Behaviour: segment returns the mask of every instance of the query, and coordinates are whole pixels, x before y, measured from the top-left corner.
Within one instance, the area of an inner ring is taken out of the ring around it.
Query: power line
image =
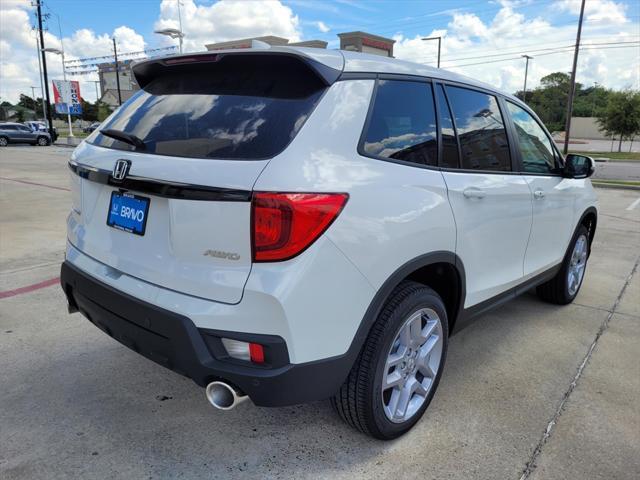
[[[88,57],[76,59],[65,61],[65,65],[71,65],[77,63],[83,63],[86,65],[96,65],[104,62],[89,63],[84,63],[94,60],[112,59],[114,55],[103,55],[105,56]],[[138,51],[121,53],[120,56],[133,56],[172,50],[176,50],[176,46],[171,46],[167,47],[148,49]],[[77,65],[80,66],[85,66],[83,65]]]
[[[445,62],[464,60],[476,59],[481,58],[489,58],[496,57],[513,55],[517,51],[521,51],[523,48],[519,48],[515,49],[508,49],[510,50],[515,50],[504,53],[500,53],[478,56],[464,57],[460,57],[448,58]],[[638,39],[634,41],[614,42],[609,42],[582,44],[584,46],[618,45],[625,44],[634,44],[638,43]],[[574,48],[573,44],[558,47],[544,48],[537,49],[527,50],[527,53],[532,53],[549,51],[562,49],[569,48]]]
[[[521,59],[521,56],[515,56],[509,58],[493,60],[464,64],[453,65],[449,65],[445,68],[456,68],[468,66],[481,65]],[[637,45],[629,46],[614,46],[610,47],[588,48],[583,48],[580,50],[600,50],[632,48],[640,47],[640,41]],[[568,47],[570,48],[560,51],[556,51],[538,54],[536,56],[538,57],[563,53],[570,53],[572,47]]]

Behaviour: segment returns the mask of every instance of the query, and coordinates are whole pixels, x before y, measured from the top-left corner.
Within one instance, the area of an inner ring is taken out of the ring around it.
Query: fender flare
[[[589,230],[589,245],[588,254],[590,257],[592,243],[595,236],[596,229],[598,220],[598,212],[595,206],[590,206],[583,212],[579,219],[574,228],[574,233],[571,238],[573,240],[575,234],[580,226],[588,215],[593,214],[594,216],[594,221]]]
[[[453,318],[448,318],[451,332],[457,318],[463,310],[466,292],[466,279],[464,266],[461,260],[454,252],[446,251],[435,251],[413,258],[402,265],[391,274],[377,291],[369,305],[362,319],[347,353],[350,355],[355,351],[357,355],[360,351],[372,327],[389,296],[400,283],[412,273],[420,269],[431,265],[444,263],[452,266],[458,274],[458,304],[454,309]]]

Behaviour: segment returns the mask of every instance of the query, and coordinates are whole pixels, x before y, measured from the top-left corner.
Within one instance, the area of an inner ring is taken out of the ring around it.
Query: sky
[[[321,39],[329,42],[328,48],[339,48],[337,33],[360,30],[394,39],[394,55],[402,59],[435,66],[438,42],[421,40],[426,37],[442,36],[441,67],[487,82],[510,93],[522,89],[524,78],[524,53],[534,57],[529,64],[528,88],[535,88],[543,76],[556,71],[570,72],[581,0],[367,0],[42,0],[46,20],[45,47],[64,48],[66,60],[111,55],[112,51],[111,37],[116,37],[120,54],[177,45],[175,40],[153,33],[157,28],[178,27],[178,1],[185,38],[185,51],[202,51],[207,43],[264,35],[276,35],[295,40]],[[640,88],[640,0],[587,0],[577,75],[577,81],[589,87],[597,83],[608,88]],[[16,102],[21,93],[31,95],[31,86],[36,87],[36,96],[40,95],[34,26],[35,18],[31,0],[0,0],[0,101]],[[80,81],[82,97],[94,102],[96,73],[69,77]],[[48,52],[46,59],[51,79],[62,78],[61,57]]]

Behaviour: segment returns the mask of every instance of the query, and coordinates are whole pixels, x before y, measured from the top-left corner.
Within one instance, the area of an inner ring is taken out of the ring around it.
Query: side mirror
[[[595,171],[595,165],[594,161],[591,157],[573,154],[568,154],[565,160],[565,165],[563,173],[566,178],[582,179],[592,176]]]

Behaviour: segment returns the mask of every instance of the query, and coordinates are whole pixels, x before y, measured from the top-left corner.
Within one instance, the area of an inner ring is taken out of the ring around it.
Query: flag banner
[[[75,81],[53,80],[54,100],[56,113],[62,114],[81,115],[82,109],[79,82]]]

